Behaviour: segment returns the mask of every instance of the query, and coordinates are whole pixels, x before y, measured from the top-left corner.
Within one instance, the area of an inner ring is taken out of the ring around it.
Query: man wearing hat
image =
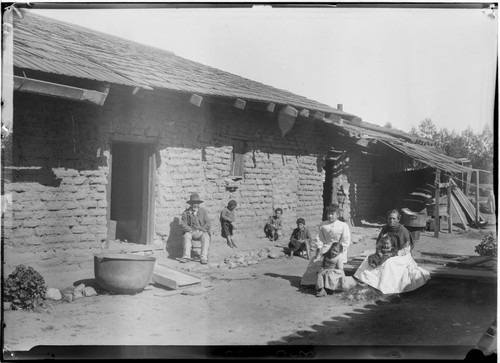
[[[193,193],[187,202],[191,206],[183,212],[180,223],[183,235],[183,256],[179,261],[184,263],[190,261],[191,259],[192,240],[197,240],[201,241],[201,253],[200,260],[201,264],[208,264],[208,252],[210,241],[210,233],[211,223],[206,210],[200,207],[202,201],[197,193]]]

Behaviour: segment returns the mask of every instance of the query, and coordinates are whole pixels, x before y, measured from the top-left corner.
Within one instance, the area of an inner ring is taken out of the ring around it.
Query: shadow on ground
[[[291,286],[299,289],[301,287],[300,284],[301,276],[293,275],[282,275],[274,273],[264,273],[263,275],[275,278],[281,278],[286,280],[289,281]]]
[[[426,285],[415,291],[402,294],[394,302],[380,300],[355,303],[344,301],[337,296],[332,296],[332,306],[341,304],[360,305],[351,312],[328,319],[328,312],[324,313],[326,319],[319,324],[313,325],[307,330],[297,331],[276,341],[269,341],[268,345],[284,345],[305,346],[316,345],[339,346],[399,346],[403,347],[432,346],[461,346],[467,348],[459,358],[463,359],[468,351],[474,346],[496,316],[496,288],[491,284],[478,284],[474,282],[454,280],[436,280],[429,281]]]

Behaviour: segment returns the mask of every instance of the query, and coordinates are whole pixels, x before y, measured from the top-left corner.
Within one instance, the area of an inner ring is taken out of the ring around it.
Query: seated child
[[[227,206],[222,210],[220,214],[221,232],[221,236],[227,240],[227,245],[231,248],[235,248],[237,247],[232,237],[233,235],[233,231],[235,228],[234,220],[235,222],[235,215],[234,210],[238,203],[234,200],[230,200]]]
[[[312,239],[311,235],[309,231],[305,226],[305,221],[302,217],[296,220],[297,226],[298,227],[293,230],[288,246],[290,250],[290,258],[292,258],[294,254],[296,255],[300,255],[300,253],[306,251],[308,258],[311,258],[310,253],[309,244]]]
[[[342,244],[334,241],[328,251],[324,254],[322,266],[318,273],[316,285],[317,297],[322,297],[327,295],[326,289],[334,291],[341,291],[345,283],[345,274],[343,268],[344,266],[341,254],[343,250]]]
[[[368,260],[369,265],[374,268],[381,265],[388,259],[393,256],[397,256],[398,252],[397,248],[395,247],[395,243],[394,239],[387,235],[382,237],[381,242],[377,245],[375,254],[369,255]]]
[[[281,218],[283,212],[281,208],[275,208],[275,215],[269,217],[265,225],[264,230],[266,237],[271,241],[275,241],[282,237],[283,221]]]

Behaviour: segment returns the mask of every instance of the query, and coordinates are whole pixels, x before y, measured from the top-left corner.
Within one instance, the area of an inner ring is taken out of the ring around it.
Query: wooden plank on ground
[[[445,253],[435,252],[427,252],[421,251],[423,252],[419,252],[423,255],[432,256],[437,256],[450,259],[453,259],[460,260],[458,259],[465,260],[472,256],[470,256],[454,254]]]
[[[465,231],[469,231],[470,229],[468,226],[467,220],[462,210],[463,209],[458,206],[458,203],[456,199],[452,193],[451,198],[451,203],[455,210],[461,222],[464,227]]]
[[[171,267],[156,263],[151,280],[154,282],[172,289],[176,289],[188,286],[196,285],[201,283],[201,278],[198,277],[192,274],[177,270]]]
[[[495,283],[497,282],[497,272],[487,269],[476,269],[466,268],[450,267],[428,264],[419,264],[419,266],[429,272],[432,278],[444,278],[459,279],[474,280],[482,282]],[[360,265],[350,263],[344,264],[344,270],[347,276],[353,275]]]
[[[458,189],[454,188],[452,191],[452,194],[456,199],[459,205],[462,209],[469,223],[474,223],[475,225],[474,216],[471,211],[467,202],[468,199],[463,197],[463,193],[458,192]]]
[[[461,267],[469,267],[478,265],[491,260],[493,256],[473,256],[466,260],[462,261],[451,261],[447,264],[448,266]]]
[[[497,275],[496,271],[492,271],[483,269],[476,269],[464,268],[448,267],[424,264],[418,265],[428,271],[431,275],[431,277],[448,278],[475,280],[485,282],[497,282]]]
[[[455,183],[453,183],[454,187],[452,188],[452,192],[455,196],[466,213],[472,217],[474,217],[474,212],[472,203],[470,201],[464,193],[457,187]]]
[[[471,222],[475,224],[476,225],[480,224],[484,224],[486,221],[482,215],[478,213],[478,219],[476,222],[476,214],[477,212],[473,204],[465,195],[459,188],[456,187],[452,189],[452,193],[457,197],[457,199],[466,212],[466,215],[470,218]]]
[[[357,261],[361,261],[361,262],[367,257],[365,256],[356,256],[352,257],[352,260]]]
[[[434,264],[443,266],[450,262],[450,259],[431,257],[428,258],[424,257],[417,257],[413,259],[419,264],[424,263]]]

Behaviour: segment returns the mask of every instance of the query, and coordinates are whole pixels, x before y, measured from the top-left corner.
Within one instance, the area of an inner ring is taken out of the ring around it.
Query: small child
[[[237,247],[232,237],[233,235],[233,230],[236,228],[234,223],[235,219],[235,215],[234,211],[238,203],[234,200],[230,200],[227,206],[222,210],[220,214],[221,232],[221,236],[227,240],[227,245],[231,248],[235,248]]]
[[[276,208],[274,212],[275,215],[269,217],[265,225],[264,230],[266,237],[271,241],[275,241],[282,237],[283,221],[281,218],[283,212],[281,208]]]
[[[371,267],[375,268],[381,265],[388,259],[393,256],[397,256],[398,252],[397,248],[395,247],[395,243],[394,239],[387,235],[384,235],[380,242],[377,246],[376,251],[374,254],[369,255],[368,259],[368,263]]]
[[[296,222],[298,227],[293,230],[288,246],[290,250],[290,258],[292,258],[294,254],[299,255],[303,252],[306,251],[308,259],[310,256],[310,248],[309,244],[312,239],[311,235],[309,231],[305,226],[305,220],[302,218],[298,218]]]
[[[341,291],[345,283],[345,274],[343,268],[344,267],[341,254],[343,250],[342,244],[334,242],[324,256],[322,266],[318,274],[316,285],[317,297],[322,297],[327,295],[326,289],[334,291]]]

